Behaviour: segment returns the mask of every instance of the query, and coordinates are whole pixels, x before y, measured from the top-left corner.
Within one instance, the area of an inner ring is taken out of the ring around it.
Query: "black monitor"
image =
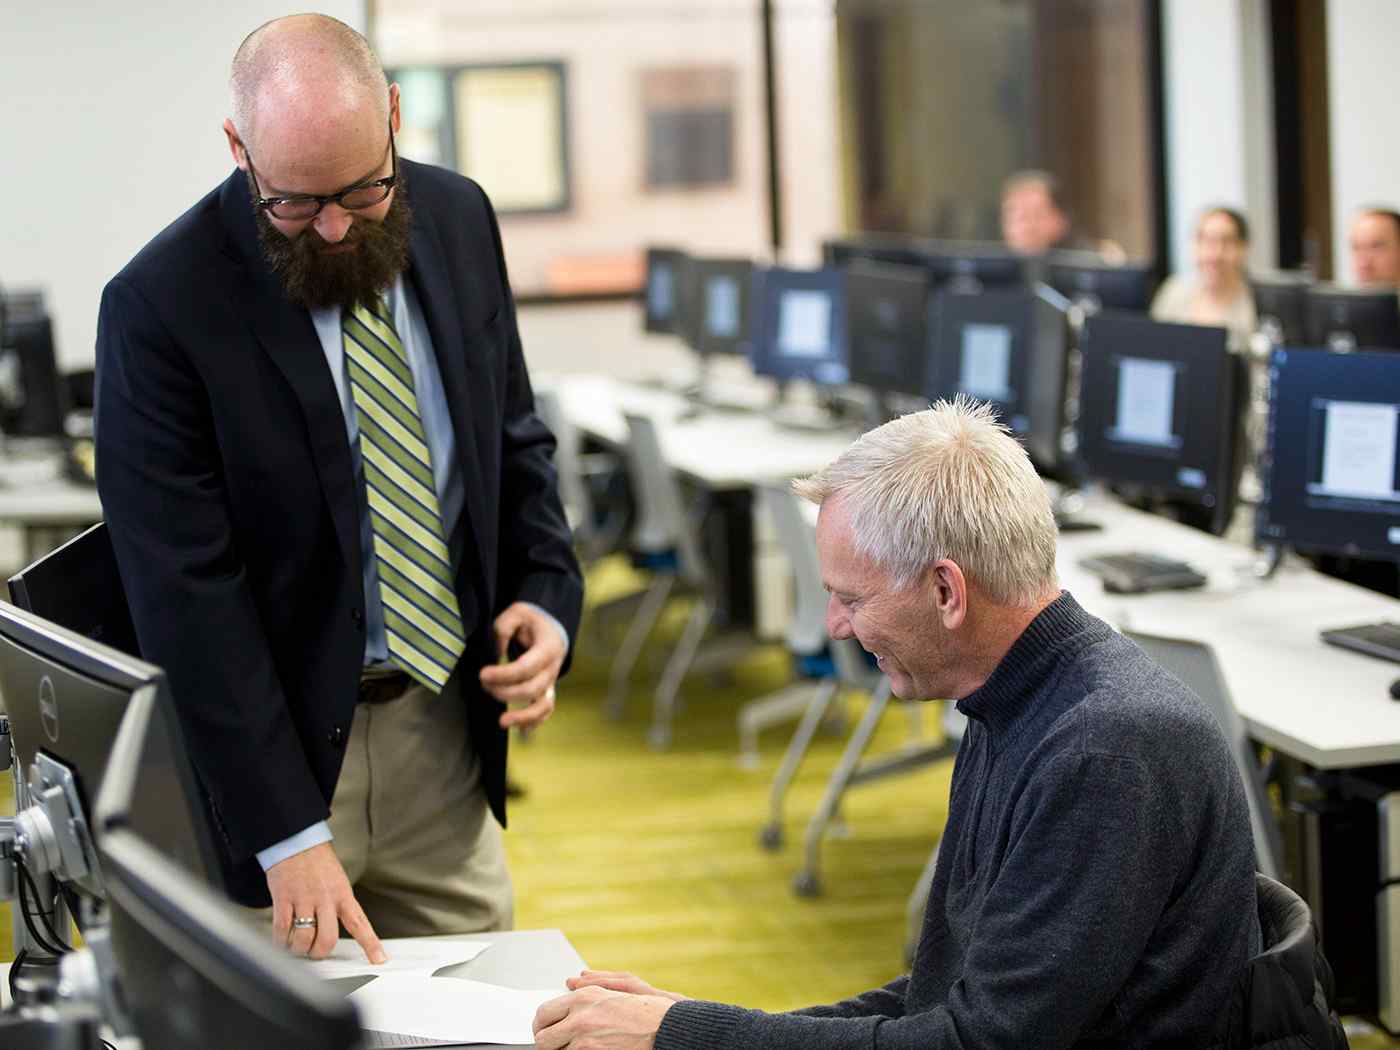
[[[69,775],[76,792],[75,816],[86,823],[105,774],[118,728],[133,696],[142,691],[161,692],[166,689],[164,672],[131,656],[85,638],[9,604],[0,601],[0,699],[9,717],[16,756],[26,774],[41,753]],[[93,857],[82,856],[81,863],[89,870],[71,881],[89,893],[101,896],[101,880]]]
[[[823,242],[823,262],[826,267],[846,267],[856,262],[883,263],[914,267],[925,267],[927,260],[924,242],[906,235],[892,234],[858,234],[848,238],[832,239]]]
[[[755,272],[752,288],[753,300],[751,358],[754,373],[782,380],[805,380],[824,386],[836,386],[848,382],[845,279],[842,272],[833,268],[811,271],[771,268]]]
[[[973,242],[943,242],[928,242],[924,249],[924,258],[935,283],[943,285],[953,292],[977,292],[990,289],[1019,287],[1027,285],[1027,259],[1000,244]]]
[[[246,1050],[250,1047],[296,1047],[300,1050],[350,1050],[364,1046],[356,1009],[343,991],[305,971],[296,961],[282,954],[240,914],[135,831],[119,826],[100,830],[100,856],[108,886],[109,939],[118,974],[123,1006],[145,1050],[182,1050],[194,1046],[217,1050]]]
[[[850,382],[868,387],[880,395],[895,393],[922,398],[926,388],[925,363],[927,338],[929,286],[926,269],[857,261],[846,268],[847,314],[847,342]]]
[[[1307,289],[1312,285],[1312,278],[1304,273],[1293,271],[1277,271],[1268,273],[1252,273],[1249,282],[1255,305],[1259,331],[1265,334],[1274,345],[1300,345],[1306,342],[1305,325]]]
[[[1065,418],[1066,368],[1069,334],[1066,299],[1045,287],[1032,291],[990,291],[978,296],[941,292],[932,301],[927,394],[931,400],[950,399],[961,393],[992,404],[1005,424],[1025,444],[1033,462],[1044,473],[1059,474],[1065,465],[1060,443]]]
[[[1262,499],[1256,517],[1256,536],[1262,541],[1318,552],[1400,561],[1400,356],[1387,353],[1334,353],[1323,350],[1277,349],[1270,358],[1271,399]]]
[[[51,320],[46,314],[12,310],[7,313],[0,335],[0,431],[15,437],[62,437],[65,410],[64,388],[60,382],[56,364]]]
[[[1228,331],[1222,327],[1162,323],[1126,315],[1102,314],[1087,318],[1081,337],[1082,371],[1079,421],[1079,455],[1089,477],[1132,486],[1173,501],[1211,510],[1211,531],[1224,532],[1235,505],[1244,412],[1245,358],[1227,352]]]
[[[1345,352],[1360,349],[1400,349],[1400,297],[1395,289],[1349,289],[1327,284],[1313,286],[1307,291],[1305,332],[1307,345]]]
[[[747,354],[749,316],[749,297],[753,266],[750,261],[738,259],[707,259],[691,258],[686,269],[686,300],[689,305],[686,336],[690,346],[703,357],[719,354]]]
[[[1097,253],[1080,251],[1053,252],[1045,261],[1045,281],[1063,295],[1092,312],[1101,309],[1145,313],[1150,305],[1155,286],[1153,268],[1147,263],[1110,263]]]
[[[684,297],[686,254],[676,249],[653,247],[646,251],[646,272],[643,296],[645,330],[653,333],[674,334],[684,330],[685,306]]]

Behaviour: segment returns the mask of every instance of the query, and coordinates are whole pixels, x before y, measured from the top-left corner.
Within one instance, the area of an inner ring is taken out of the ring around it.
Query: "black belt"
[[[366,669],[362,674],[358,689],[357,703],[378,704],[396,700],[406,693],[413,686],[413,680],[407,673],[396,669],[383,671]]]

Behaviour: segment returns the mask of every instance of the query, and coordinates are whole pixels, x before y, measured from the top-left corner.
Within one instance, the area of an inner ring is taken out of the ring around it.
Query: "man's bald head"
[[[381,130],[389,119],[389,96],[384,70],[363,36],[344,23],[325,15],[304,14],[278,18],[259,27],[244,40],[233,60],[230,79],[233,118],[239,137],[256,152],[261,136],[302,135],[320,128],[328,133],[369,130],[355,125],[371,124]]]

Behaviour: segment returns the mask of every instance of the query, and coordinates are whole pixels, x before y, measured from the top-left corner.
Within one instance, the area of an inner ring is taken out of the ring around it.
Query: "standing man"
[[[144,656],[166,669],[229,867],[230,892],[244,904],[271,904],[274,935],[296,952],[324,957],[344,927],[379,962],[382,936],[508,928],[513,906],[502,846],[507,730],[547,719],[580,615],[582,582],[556,489],[552,436],[535,415],[495,215],[481,187],[454,173],[401,160],[394,147],[401,98],[360,34],[329,17],[302,14],[268,23],[246,38],[232,63],[232,117],[222,125],[238,170],[146,246],[105,288],[98,322],[96,414],[99,489]]]
[[[776,1015],[662,992],[629,974],[589,971],[569,982],[572,992],[542,1005],[533,1024],[539,1050],[825,1050],[1204,1046],[1209,1044],[1247,962],[1260,948],[1253,844],[1243,784],[1215,717],[1199,698],[1057,586],[1056,530],[1047,493],[1023,450],[987,408],[960,401],[902,417],[866,434],[797,492],[820,505],[816,537],[833,639],[855,638],[877,661],[898,697],[955,699],[969,720],[950,788],[949,813],[911,973],[841,1003]]]
[[[1388,289],[1400,289],[1400,213],[1388,208],[1368,207],[1358,211],[1353,218],[1349,232],[1349,243],[1353,272],[1358,285],[1365,288]]]

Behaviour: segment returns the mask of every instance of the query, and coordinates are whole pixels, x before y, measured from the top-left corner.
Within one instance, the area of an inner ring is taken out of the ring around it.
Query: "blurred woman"
[[[1151,305],[1151,316],[1160,321],[1223,326],[1229,330],[1232,349],[1243,350],[1256,326],[1256,311],[1246,272],[1249,243],[1249,225],[1242,214],[1228,207],[1213,207],[1203,213],[1197,225],[1194,254],[1196,270],[1194,275],[1173,275],[1164,282]]]

